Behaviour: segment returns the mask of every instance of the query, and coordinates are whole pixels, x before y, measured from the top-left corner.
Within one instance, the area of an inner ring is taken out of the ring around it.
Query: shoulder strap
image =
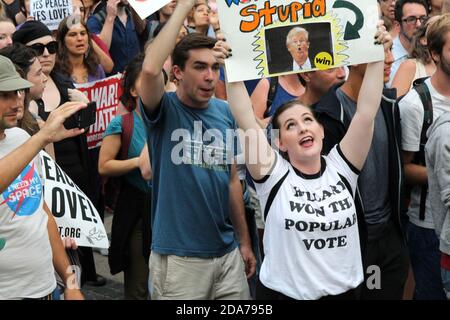
[[[266,117],[270,114],[270,110],[272,106],[273,101],[276,95],[279,81],[278,76],[268,79],[270,84],[267,100],[266,104],[266,108],[265,117]]]
[[[125,160],[123,159],[127,159],[128,155],[129,147],[131,142],[134,126],[134,119],[133,112],[130,112],[122,116],[122,127],[121,144],[120,159]]]
[[[104,10],[100,10],[100,11],[94,14],[94,16],[98,19],[101,24],[105,24],[104,23],[106,19],[106,12]]]
[[[160,23],[158,22],[160,21],[153,20],[149,22],[150,26],[148,34],[148,38],[149,40],[155,37],[153,35],[154,33],[154,32]]]
[[[42,98],[40,99],[35,100],[36,103],[38,108],[38,113],[39,117],[45,121],[46,121],[48,117],[48,113],[45,112],[45,106],[43,101]]]
[[[424,112],[422,131],[421,132],[420,145],[421,153],[426,143],[426,133],[429,127],[433,121],[433,112],[431,95],[428,86],[422,82],[422,83],[415,85],[414,88],[417,92],[421,100],[423,106]]]
[[[426,79],[422,78],[415,81],[423,79],[424,80],[416,84],[415,82],[414,88],[417,92],[421,100],[423,106],[424,112],[423,122],[422,127],[420,139],[420,145],[418,154],[415,163],[425,166],[425,145],[427,141],[426,133],[433,121],[433,112],[431,95],[428,87],[423,81]],[[427,184],[421,187],[419,219],[424,221],[425,217],[425,209],[426,199],[428,188]]]

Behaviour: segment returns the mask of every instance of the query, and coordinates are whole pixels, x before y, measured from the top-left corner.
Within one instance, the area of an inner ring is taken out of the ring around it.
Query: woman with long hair
[[[70,17],[66,17],[61,22],[58,29],[57,38],[58,45],[57,64],[57,69],[62,73],[72,78],[74,83],[79,84],[90,82],[105,78],[105,73],[94,50],[91,38],[86,25],[84,21],[80,20],[73,22],[74,20]]]
[[[94,33],[89,33],[92,41],[92,48],[96,54],[100,63],[104,69],[105,73],[110,73],[114,67],[114,63],[110,55],[109,50],[106,44],[101,40],[99,36]],[[74,19],[78,16],[85,24],[88,17],[88,9],[85,4],[89,2],[88,0],[72,0],[73,10],[72,16]]]
[[[254,181],[265,217],[264,250],[265,256],[261,269],[257,298],[284,299],[354,299],[358,296],[355,288],[361,284],[364,278],[361,255],[360,238],[354,201],[358,175],[363,166],[371,144],[374,127],[374,120],[380,105],[383,83],[384,61],[368,63],[357,103],[357,109],[347,132],[341,142],[333,148],[327,156],[322,156],[322,140],[324,136],[324,129],[315,117],[311,109],[294,100],[279,107],[272,117],[272,127],[280,133],[273,140],[279,149],[279,153],[272,149],[254,116],[250,100],[243,83],[227,83],[227,89],[230,108],[245,137],[244,151],[247,167]],[[391,45],[391,38],[383,26],[378,29],[376,40],[387,48]]]
[[[142,177],[140,170],[140,162],[146,155],[142,152],[148,152],[145,147],[147,137],[145,127],[138,107],[140,76],[144,55],[137,55],[126,67],[122,82],[123,93],[119,101],[129,110],[126,114],[116,116],[107,127],[101,147],[99,161],[99,171],[101,175],[109,177],[120,177],[121,181],[119,194],[115,205],[112,225],[111,242],[109,253],[109,264],[112,275],[124,271],[124,291],[125,299],[135,299],[144,300],[148,298],[148,267],[146,263],[150,253],[150,188],[147,181]]]

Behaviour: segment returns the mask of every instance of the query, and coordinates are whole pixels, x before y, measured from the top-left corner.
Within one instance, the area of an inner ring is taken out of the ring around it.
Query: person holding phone
[[[0,265],[0,299],[25,299],[52,300],[52,291],[56,288],[55,270],[66,284],[64,292],[66,299],[84,299],[74,275],[68,258],[65,254],[63,245],[53,216],[45,202],[43,191],[42,168],[38,153],[47,143],[82,133],[82,130],[67,130],[63,128],[61,120],[83,107],[81,103],[64,104],[58,115],[51,116],[48,125],[44,126],[41,132],[31,137],[24,131],[16,127],[20,91],[31,87],[33,84],[21,78],[12,62],[6,57],[0,55],[0,191]]]
[[[35,114],[39,115],[45,122],[51,111],[55,110],[65,103],[74,99],[78,99],[82,94],[77,94],[71,79],[64,75],[54,69],[58,47],[57,43],[52,36],[50,30],[41,22],[32,20],[25,22],[20,29],[13,34],[13,41],[22,43],[35,50],[44,73],[47,77],[47,82],[42,99],[37,100],[30,102],[30,111]],[[92,166],[88,151],[86,135],[68,138],[53,144],[55,155],[55,159],[58,164],[64,171],[89,198],[95,203],[95,191],[93,176],[91,171],[94,166]],[[82,283],[88,281],[92,284],[97,285],[103,285],[107,282],[103,277],[97,276],[95,268],[94,260],[91,248],[83,247],[79,247],[82,252],[81,259],[81,263],[83,268],[82,277]],[[70,117],[64,122],[64,126],[68,129],[76,128],[78,125],[76,115]]]

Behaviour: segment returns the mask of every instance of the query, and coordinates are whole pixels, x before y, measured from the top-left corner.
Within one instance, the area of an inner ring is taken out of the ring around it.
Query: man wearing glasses
[[[395,11],[395,20],[400,24],[400,32],[398,37],[394,39],[392,52],[394,57],[394,61],[391,72],[390,80],[387,86],[390,86],[395,75],[401,63],[407,59],[410,51],[412,38],[417,29],[428,20],[428,7],[425,0],[401,0],[396,2]]]

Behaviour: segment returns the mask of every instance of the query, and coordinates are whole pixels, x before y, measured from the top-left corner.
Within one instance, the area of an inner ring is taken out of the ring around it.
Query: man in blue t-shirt
[[[255,261],[247,228],[241,187],[233,159],[232,134],[236,124],[225,101],[212,98],[219,75],[219,63],[229,55],[226,44],[196,33],[187,36],[175,46],[177,36],[184,19],[193,6],[195,0],[182,0],[177,6],[168,22],[147,49],[143,65],[140,91],[142,113],[148,129],[153,175],[152,214],[152,251],[149,263],[151,283],[150,291],[153,299],[249,299],[249,291],[246,278],[252,276],[255,271]],[[164,62],[173,49],[173,74],[179,82],[177,92],[165,94],[163,77],[161,72]]]

